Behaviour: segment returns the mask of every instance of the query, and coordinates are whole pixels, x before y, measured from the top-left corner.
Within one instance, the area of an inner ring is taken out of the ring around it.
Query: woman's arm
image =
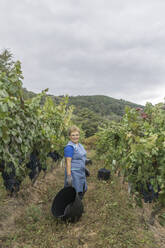
[[[71,146],[69,145],[65,147],[64,150],[64,155],[66,163],[67,180],[68,181],[71,183],[71,163],[74,151],[74,148]]]
[[[70,157],[66,157],[66,166],[67,176],[66,181],[68,185],[68,186],[72,186],[72,182],[71,169],[71,162],[72,158]]]
[[[71,157],[67,157],[65,158],[66,162],[66,167],[67,175],[71,175],[71,162],[72,158]]]

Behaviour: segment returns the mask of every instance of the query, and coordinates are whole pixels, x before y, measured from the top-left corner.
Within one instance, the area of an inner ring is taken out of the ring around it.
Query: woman
[[[72,126],[69,130],[69,136],[70,140],[64,149],[64,156],[66,161],[65,178],[65,182],[64,186],[72,186],[75,188],[79,195],[80,199],[82,199],[84,195],[87,190],[87,185],[85,172],[85,168],[86,152],[82,144],[79,143],[80,131],[80,130],[77,126]]]

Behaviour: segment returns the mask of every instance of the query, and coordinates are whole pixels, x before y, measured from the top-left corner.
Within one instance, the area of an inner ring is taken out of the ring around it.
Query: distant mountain
[[[79,95],[81,96],[69,96],[69,101],[68,105],[74,105],[75,107],[74,114],[77,114],[84,109],[88,109],[92,111],[102,117],[104,117],[108,119],[112,119],[117,120],[121,118],[123,116],[125,109],[126,106],[130,106],[131,108],[142,107],[144,106],[121,99],[120,100],[110,97],[102,95],[85,96]],[[34,97],[36,94],[24,88],[24,96],[26,99],[29,98]],[[50,95],[54,100],[57,104],[63,96],[56,96]]]
[[[120,100],[110,97],[102,95],[94,95],[92,96],[75,96],[69,97],[69,104],[75,106],[75,113],[84,108],[87,108],[100,115],[100,116],[109,117],[111,120],[111,116],[114,117],[112,116],[120,117],[124,115],[125,109],[126,106],[130,106],[131,108],[142,107],[144,106],[137,104],[121,99]]]

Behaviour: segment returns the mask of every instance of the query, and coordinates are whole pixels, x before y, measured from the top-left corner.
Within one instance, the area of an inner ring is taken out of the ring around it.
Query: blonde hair
[[[77,131],[80,135],[80,130],[77,126],[73,125],[75,126],[71,126],[68,131],[68,135],[70,136],[72,132],[73,132]]]

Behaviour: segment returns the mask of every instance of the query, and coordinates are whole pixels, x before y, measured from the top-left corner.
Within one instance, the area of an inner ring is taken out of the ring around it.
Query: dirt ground
[[[8,197],[3,188],[1,191],[2,198],[0,202],[0,248],[81,248],[134,248],[165,248],[165,228],[159,224],[157,217],[153,226],[148,222],[151,211],[151,204],[146,204],[143,210],[137,207],[134,202],[129,196],[127,190],[126,185],[123,185],[118,177],[114,177],[107,181],[101,181],[97,179],[97,174],[100,164],[96,161],[88,167],[91,174],[87,179],[88,183],[88,190],[83,200],[84,207],[85,211],[79,221],[75,223],[66,223],[54,217],[51,212],[51,208],[52,202],[55,196],[63,186],[64,178],[64,168],[56,164],[54,170],[48,172],[44,179],[42,172],[34,186],[32,186],[30,180],[26,179],[23,184],[20,191],[16,197]]]

